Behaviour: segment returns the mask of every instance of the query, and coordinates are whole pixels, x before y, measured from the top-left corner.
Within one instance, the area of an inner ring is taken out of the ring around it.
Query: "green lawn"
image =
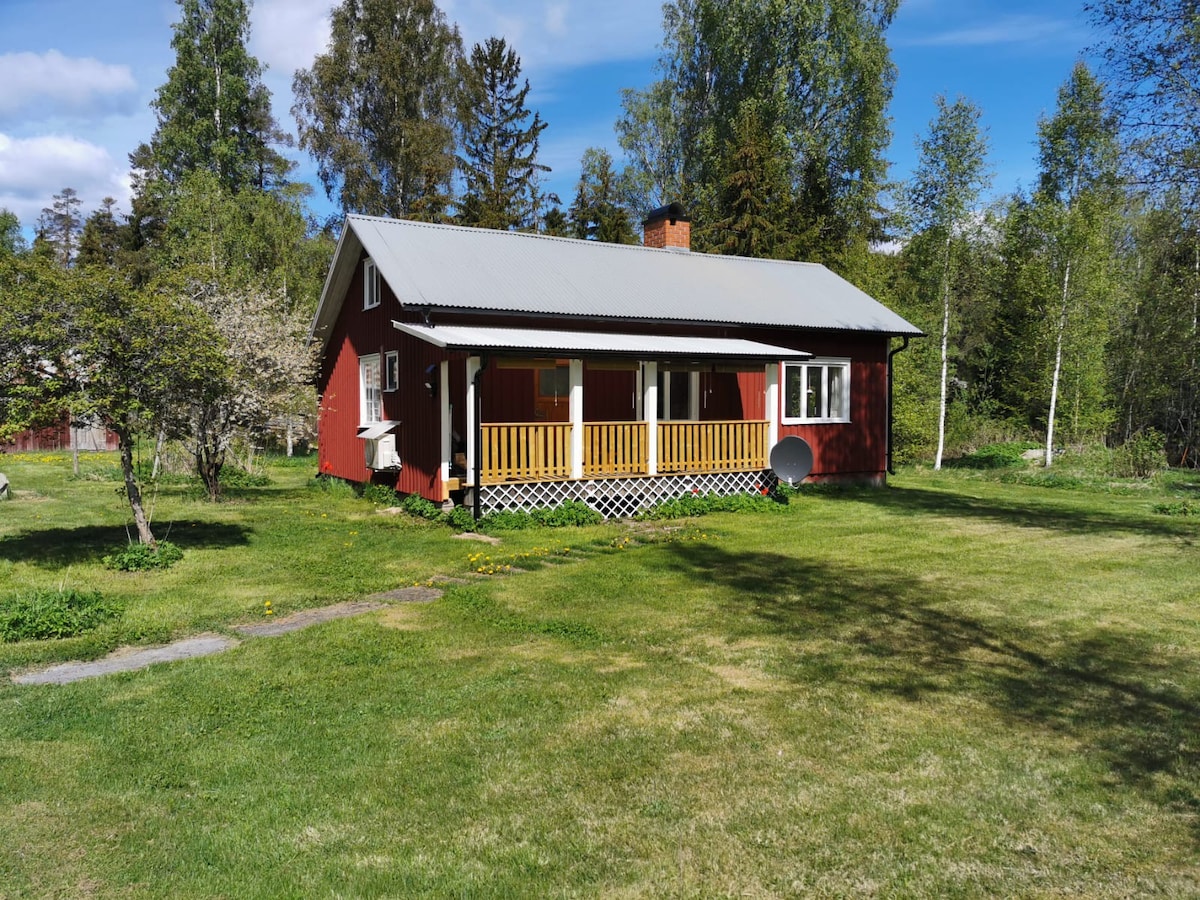
[[[406,604],[276,638],[249,640],[226,654],[58,687],[0,686],[0,897],[750,896],[1053,897],[1197,896],[1200,876],[1200,521],[1152,511],[1163,500],[1200,498],[1200,475],[1150,485],[1053,489],[955,473],[904,473],[887,489],[805,494],[778,512],[507,535],[498,548],[460,541],[441,528],[378,513],[365,501],[312,486],[309,468],[273,466],[271,483],[213,507],[176,486],[160,492],[154,520],[187,555],[167,573],[130,575],[105,571],[97,559],[123,539],[124,512],[113,481],[69,478],[69,461],[0,460],[19,496],[0,508],[0,595],[67,582],[125,600],[121,623],[70,641],[0,645],[0,668],[11,669],[262,618],[265,599],[280,613],[447,575],[465,579],[432,604]],[[482,554],[526,570],[506,577],[471,577]]]

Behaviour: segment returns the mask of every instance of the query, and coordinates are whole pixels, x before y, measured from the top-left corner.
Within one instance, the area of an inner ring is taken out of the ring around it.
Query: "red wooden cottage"
[[[502,507],[552,505],[567,499],[583,499],[608,514],[626,514],[665,497],[691,492],[756,490],[772,482],[768,454],[783,436],[798,435],[813,449],[812,479],[882,482],[888,465],[890,341],[920,334],[918,329],[821,265],[688,253],[690,222],[676,204],[654,212],[645,222],[645,247],[349,215],[312,326],[321,347],[319,461],[321,472],[352,481],[383,483],[437,502],[467,502],[479,513]]]

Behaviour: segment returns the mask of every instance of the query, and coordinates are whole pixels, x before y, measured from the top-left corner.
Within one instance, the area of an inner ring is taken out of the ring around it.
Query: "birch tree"
[[[941,468],[945,445],[951,331],[954,305],[953,288],[953,243],[962,237],[982,191],[990,184],[990,176],[986,168],[987,140],[979,125],[981,113],[975,105],[961,96],[951,103],[943,95],[936,98],[937,114],[931,122],[927,137],[918,143],[920,158],[907,190],[907,198],[914,225],[921,234],[940,248],[936,265],[936,281],[941,310],[939,404],[935,469]]]
[[[1060,89],[1055,115],[1040,122],[1038,130],[1040,177],[1032,205],[1045,235],[1047,255],[1056,282],[1056,297],[1047,299],[1046,308],[1052,349],[1044,465],[1051,466],[1064,372],[1070,375],[1075,388],[1073,430],[1078,438],[1087,401],[1093,409],[1101,401],[1093,395],[1103,380],[1103,348],[1107,338],[1105,318],[1111,290],[1104,271],[1111,258],[1111,226],[1120,201],[1117,180],[1118,149],[1115,118],[1106,110],[1103,87],[1081,61]]]

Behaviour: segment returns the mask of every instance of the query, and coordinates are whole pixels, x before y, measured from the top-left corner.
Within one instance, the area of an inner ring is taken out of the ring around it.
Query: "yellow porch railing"
[[[743,471],[765,468],[767,455],[768,423],[764,421],[738,421],[685,422],[663,422],[658,425],[658,473],[665,474]]]
[[[643,475],[648,473],[648,428],[646,422],[606,422],[602,423],[585,423],[584,431],[583,477],[599,477],[629,475]]]
[[[768,425],[766,421],[664,422],[658,424],[658,473],[669,474],[747,471],[766,468]],[[519,481],[564,480],[572,476],[570,423],[490,423],[482,425],[482,481],[486,484]],[[648,428],[645,422],[596,422],[584,424],[582,474],[586,478],[648,475]]]
[[[482,482],[488,483],[566,479],[571,477],[570,442],[571,425],[567,423],[498,423],[482,425]]]

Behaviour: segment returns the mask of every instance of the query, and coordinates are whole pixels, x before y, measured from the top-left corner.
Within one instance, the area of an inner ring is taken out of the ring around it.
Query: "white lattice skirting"
[[[490,484],[481,487],[481,509],[483,513],[504,509],[527,509],[556,506],[567,500],[583,501],[607,518],[630,516],[658,502],[692,493],[713,493],[725,495],[773,490],[777,484],[777,478],[768,471],[597,479],[572,481]]]

